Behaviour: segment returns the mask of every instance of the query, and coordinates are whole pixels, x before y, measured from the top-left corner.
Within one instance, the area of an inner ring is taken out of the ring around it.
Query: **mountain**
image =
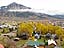
[[[12,3],[6,7],[9,9],[32,9],[29,7],[27,7],[23,5],[15,3],[14,1],[13,3]]]
[[[27,7],[23,5],[13,2],[14,3],[8,4],[10,5],[0,7],[0,16],[5,16],[3,17],[8,16],[13,17],[11,16],[18,17],[26,18],[35,19],[49,19],[52,18],[50,19],[55,18],[60,19],[64,19],[64,15],[51,15],[43,13],[38,13],[30,9],[32,8],[28,7]],[[15,10],[19,10],[20,11],[15,11]],[[11,12],[11,10],[12,10],[12,11]],[[37,11],[38,11],[38,10],[37,9]]]
[[[4,6],[0,7],[0,16],[12,16],[10,17],[14,16],[19,17],[29,18],[33,17],[32,18],[36,16],[36,17],[40,18],[44,18],[46,17],[42,15],[45,15],[41,13],[37,13],[35,12],[29,11],[31,9],[30,7],[27,7],[23,5],[15,3],[15,2],[12,3],[7,6]],[[25,10],[27,9],[29,10],[28,11],[25,11],[18,12],[14,11],[16,12],[12,11],[12,12],[8,10]]]
[[[53,15],[53,17],[60,19],[64,19],[64,15],[62,14],[60,15]]]
[[[13,9],[32,9],[29,7],[27,7],[23,5],[15,3],[15,2],[12,3],[7,6],[2,6],[1,8],[0,6],[1,10],[5,10],[8,9],[6,10]]]

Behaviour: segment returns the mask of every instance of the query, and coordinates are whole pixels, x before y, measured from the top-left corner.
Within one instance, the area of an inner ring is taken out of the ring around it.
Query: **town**
[[[61,23],[58,21],[54,22],[48,21],[47,20],[42,22],[43,21],[33,21],[29,20],[31,21],[23,21],[19,23],[15,22],[12,23],[14,24],[8,23],[4,23],[0,24],[0,45],[1,43],[3,47],[6,48],[63,48],[64,46],[64,30],[63,25],[64,23],[63,22]]]
[[[0,48],[64,48],[64,1],[62,0],[0,0]]]

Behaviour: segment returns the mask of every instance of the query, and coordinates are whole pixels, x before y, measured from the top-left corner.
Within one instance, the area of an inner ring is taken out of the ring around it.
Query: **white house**
[[[48,41],[48,45],[52,45],[51,44],[57,45],[57,44],[53,39],[49,39]]]

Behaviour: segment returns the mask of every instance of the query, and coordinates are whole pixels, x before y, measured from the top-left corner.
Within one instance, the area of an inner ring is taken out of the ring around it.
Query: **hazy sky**
[[[64,0],[0,0],[0,6],[4,6],[9,4],[13,2],[14,2],[25,5],[26,6],[36,9],[42,9],[51,13],[54,13],[52,12],[57,13],[64,13]]]

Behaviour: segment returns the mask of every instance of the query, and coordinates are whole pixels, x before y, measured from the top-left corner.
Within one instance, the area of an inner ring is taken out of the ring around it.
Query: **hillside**
[[[49,18],[53,19],[51,18],[60,19],[64,19],[64,15],[49,15],[45,13],[38,13],[34,11],[32,11],[30,7],[27,7],[23,5],[13,2],[14,3],[8,4],[10,5],[0,7],[0,16],[4,16],[5,18],[5,16],[14,17],[12,16],[17,17],[25,18],[34,19],[32,18],[37,19],[51,19]],[[18,11],[14,11],[15,10],[20,10]],[[10,11],[11,9],[12,11]],[[26,10],[26,11],[25,12],[25,10]]]

